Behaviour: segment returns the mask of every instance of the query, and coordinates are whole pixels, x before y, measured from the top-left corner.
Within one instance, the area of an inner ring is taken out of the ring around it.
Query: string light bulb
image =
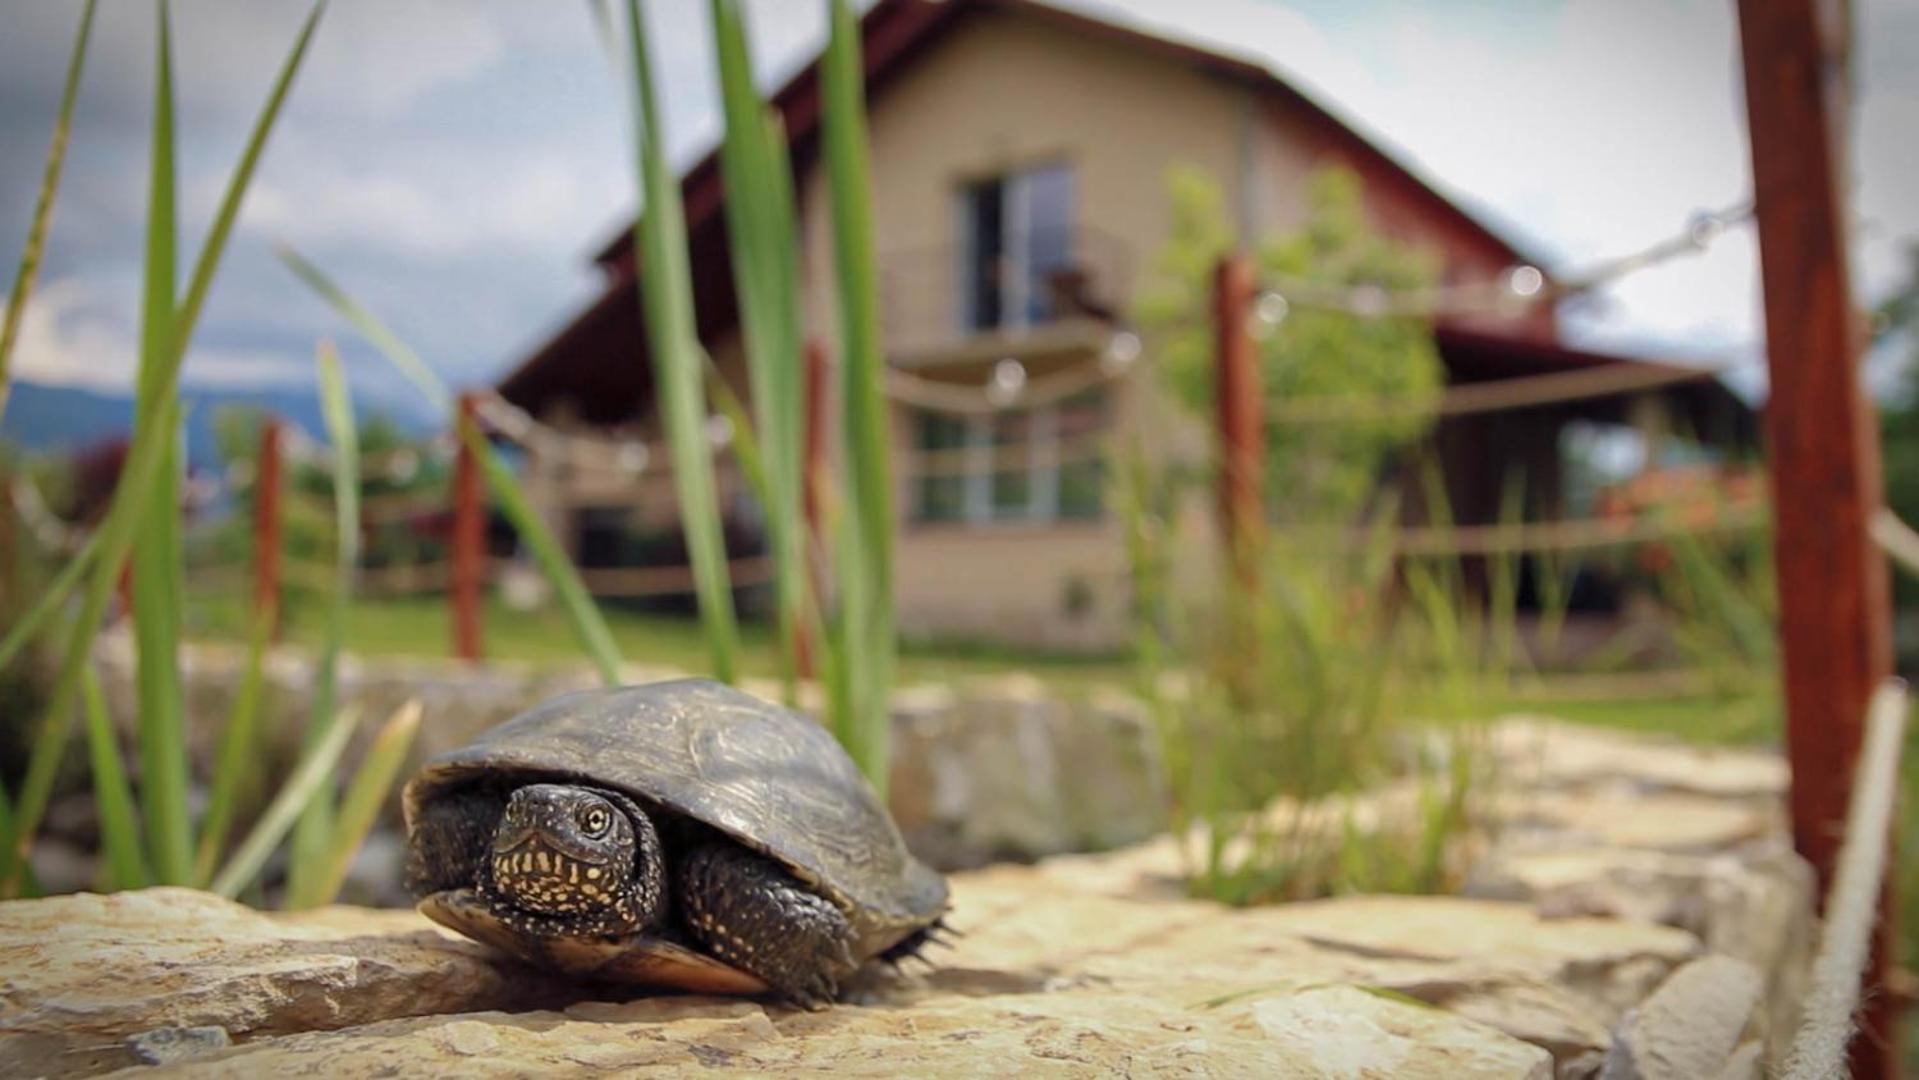
[[[716,448],[728,446],[732,441],[735,432],[730,418],[723,414],[714,414],[708,417],[705,427],[705,434],[710,445]]]
[[[1704,249],[1716,240],[1724,232],[1726,222],[1719,214],[1701,211],[1691,218],[1687,227],[1687,238],[1695,248]]]
[[[616,461],[619,468],[625,472],[635,474],[643,472],[648,462],[649,453],[646,444],[635,441],[628,441],[621,444],[617,450]]]
[[[1267,328],[1276,328],[1286,319],[1290,311],[1290,305],[1285,296],[1276,291],[1269,290],[1260,294],[1255,303],[1254,313],[1257,320]]]
[[[1139,336],[1131,331],[1120,331],[1110,339],[1100,359],[1101,372],[1110,377],[1122,374],[1137,361],[1142,351],[1142,344]]]
[[[1010,357],[999,360],[994,367],[985,389],[986,396],[993,405],[1004,407],[1017,399],[1027,382],[1027,372],[1025,366],[1018,360]]]
[[[409,448],[404,448],[392,453],[387,464],[387,478],[394,483],[403,484],[413,479],[418,473],[420,462],[417,454]]]
[[[1376,317],[1386,314],[1391,301],[1385,289],[1377,284],[1360,284],[1352,289],[1350,299],[1352,313],[1364,317]]]
[[[1526,263],[1509,268],[1505,275],[1505,288],[1513,297],[1530,298],[1539,294],[1544,286],[1544,274],[1536,267]]]

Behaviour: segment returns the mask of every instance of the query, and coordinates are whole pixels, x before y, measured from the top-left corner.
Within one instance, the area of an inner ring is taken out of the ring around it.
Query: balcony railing
[[[1041,233],[1029,235],[1023,251],[981,258],[961,245],[882,252],[879,258],[881,331],[888,354],[898,363],[937,359],[954,349],[985,340],[1012,339],[1073,326],[1112,324],[1124,318],[1133,297],[1135,262],[1131,248],[1124,241],[1095,228],[1076,228],[1051,235]]]

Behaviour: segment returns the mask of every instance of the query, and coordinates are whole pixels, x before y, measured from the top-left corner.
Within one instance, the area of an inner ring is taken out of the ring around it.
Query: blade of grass
[[[286,244],[275,244],[275,253],[298,277],[324,299],[368,341],[372,344],[445,415],[453,411],[452,393],[419,355],[371,313],[346,293],[315,265]]]
[[[159,883],[187,884],[191,873],[191,828],[187,803],[188,769],[178,657],[178,614],[181,604],[181,577],[178,432],[157,435],[161,461],[140,527],[141,542],[133,549],[131,574],[138,710],[136,747],[140,763],[142,805],[148,850]],[[174,392],[162,372],[172,340],[177,270],[177,205],[175,186],[173,95],[169,3],[158,0],[149,196],[147,208],[141,342],[134,440],[161,418],[156,398]]]
[[[83,667],[82,692],[94,789],[108,888],[115,891],[145,887],[152,881],[141,850],[141,830],[133,809],[135,800],[122,767],[118,744],[110,721],[97,673],[91,663]]]
[[[864,68],[858,23],[849,0],[829,0],[830,35],[823,63],[823,133],[840,301],[842,426],[849,480],[849,527],[841,532],[841,591],[848,658],[859,669],[850,682],[856,714],[845,727],[857,737],[848,750],[882,796],[887,783],[889,722],[888,700],[895,647],[892,604],[892,500],[887,417],[879,383],[883,374],[877,315],[870,186],[864,111]]]
[[[333,478],[335,550],[333,582],[328,594],[323,644],[315,679],[314,705],[303,745],[310,747],[320,738],[336,707],[338,695],[338,665],[359,556],[359,462],[358,439],[351,398],[336,350],[330,340],[321,340],[315,353],[323,417],[333,452]],[[333,828],[334,792],[326,787],[309,799],[293,833],[287,897],[291,906],[309,906]]]
[[[98,567],[110,562],[116,567],[125,561],[143,504],[135,497],[118,514],[111,509],[96,532],[100,546],[94,572],[77,617],[69,626],[62,665],[54,680],[54,688],[29,754],[27,767],[0,854],[0,899],[17,895],[20,873],[48,801],[82,691],[81,678],[91,659],[91,646],[110,598],[117,574],[103,576]],[[123,468],[122,487],[129,483],[137,494],[149,491],[161,458],[151,454],[140,460],[129,460]],[[177,399],[169,405],[167,417],[174,420],[180,411]]]
[[[380,729],[351,780],[341,803],[322,872],[311,895],[303,898],[300,907],[315,906],[334,902],[346,877],[352,860],[371,829],[394,782],[405,763],[421,721],[421,705],[416,698],[403,703]]]
[[[609,628],[569,557],[525,496],[511,468],[479,432],[462,425],[462,436],[474,450],[484,477],[502,513],[508,518],[561,600],[575,633],[594,661],[598,673],[607,686],[619,685],[620,657]]]
[[[574,630],[594,660],[600,676],[609,685],[618,685],[620,657],[607,624],[565,552],[525,496],[516,476],[482,435],[462,428],[459,435],[473,447],[494,499],[533,554],[539,566],[562,600]],[[313,264],[282,245],[280,256],[300,277],[343,316],[349,319],[391,362],[409,374],[431,400],[449,403],[453,398],[436,374],[396,335]]]
[[[725,682],[734,681],[739,644],[711,454],[705,436],[707,415],[701,387],[700,353],[694,314],[688,248],[679,188],[669,172],[661,136],[645,26],[636,0],[627,0],[626,7],[636,99],[636,145],[643,211],[635,222],[636,275],[650,344],[661,415],[669,443],[685,543],[692,567],[713,676]]]
[[[33,289],[43,255],[53,206],[63,170],[71,129],[73,111],[96,7],[96,0],[86,0],[68,63],[62,94],[27,237],[7,300],[4,321],[0,321],[0,418],[4,418],[9,395],[11,353],[17,341],[26,302]]]
[[[780,630],[783,686],[788,703],[795,701],[806,577],[802,511],[804,454],[799,315],[790,170],[775,115],[761,103],[754,81],[744,19],[738,0],[711,0],[725,121],[721,155],[728,195],[724,203],[758,438],[770,452],[760,494],[774,563],[777,622]]]
[[[277,619],[275,604],[257,610],[249,638],[244,671],[218,749],[205,813],[202,819],[195,861],[195,880],[203,886],[212,878],[235,813],[243,780],[248,776],[256,746],[256,736],[264,684],[264,661]]]
[[[66,599],[99,553],[103,535],[101,530],[94,530],[86,539],[79,551],[63,565],[53,580],[36,598],[32,606],[6,634],[0,641],[0,668],[4,668],[26,644],[36,636],[41,627]]]
[[[126,559],[168,439],[176,436],[178,419],[156,424],[153,417],[136,416],[135,433],[101,528],[113,538],[103,542],[90,579],[80,618],[74,624],[52,702],[32,752],[9,835],[0,847],[0,899],[17,893],[26,854],[44,813],[79,692],[78,666],[87,662],[93,640]],[[170,341],[151,383],[158,391],[140,405],[155,410],[177,410],[177,378],[191,335],[264,146],[306,52],[326,0],[317,0],[288,54],[252,130],[222,198],[192,275],[186,297],[173,321]]]
[[[236,897],[257,877],[274,850],[290,831],[308,803],[332,782],[335,769],[358,723],[358,709],[351,706],[333,715],[316,740],[306,749],[299,763],[209,887],[212,892],[230,899]]]

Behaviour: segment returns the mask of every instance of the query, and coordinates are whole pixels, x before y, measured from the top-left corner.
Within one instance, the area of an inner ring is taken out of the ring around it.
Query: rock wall
[[[1055,853],[1109,849],[1142,840],[1165,826],[1165,802],[1149,718],[1140,703],[1124,695],[1096,690],[1076,698],[1062,698],[1031,677],[1012,675],[940,687],[905,688],[895,696],[891,791],[894,816],[915,853],[939,869],[959,869],[1007,859],[1025,861]],[[339,699],[360,704],[368,717],[384,717],[410,697],[421,698],[424,720],[414,755],[418,761],[461,745],[474,735],[555,694],[599,685],[589,669],[544,669],[509,662],[480,665],[433,659],[360,658],[342,657]],[[214,754],[214,739],[230,713],[243,670],[244,654],[230,647],[191,645],[183,649],[182,668],[198,774],[207,774]],[[291,764],[311,708],[314,662],[302,649],[273,649],[266,664],[265,753],[273,762]],[[109,634],[98,649],[109,713],[130,738],[135,712],[134,661],[130,637]],[[681,676],[672,670],[629,665],[622,677],[631,684]],[[748,685],[748,690],[777,701],[777,685]]]
[[[1787,850],[1781,826],[1784,765],[1766,754],[1697,750],[1523,720],[1492,732],[1500,782],[1489,802],[1495,838],[1462,897],[1360,896],[1233,910],[1183,894],[1184,846],[1170,835],[1114,852],[1064,856],[955,874],[951,923],[965,935],[928,970],[865,972],[843,1004],[821,1014],[717,997],[635,997],[526,970],[405,912],[342,907],[298,915],[263,914],[189,890],[159,889],[105,898],[83,895],[0,905],[0,1075],[85,1075],[146,1063],[170,1075],[517,1075],[650,1067],[686,1072],[817,1070],[850,1075],[1249,1075],[1363,1077],[1759,1078],[1794,1024],[1813,926],[1808,871]]]

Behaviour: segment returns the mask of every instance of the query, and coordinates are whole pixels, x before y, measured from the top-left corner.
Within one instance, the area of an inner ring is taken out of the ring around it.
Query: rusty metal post
[[[830,374],[825,345],[816,337],[805,343],[803,380],[804,442],[802,489],[803,493],[804,537],[811,604],[816,608],[824,604],[824,583],[817,554],[824,551],[821,539],[824,487],[829,475],[827,460]],[[813,627],[810,621],[798,632],[798,663],[800,678],[811,679],[817,676],[817,644],[813,639]]]
[[[478,459],[466,438],[478,431],[477,400],[473,392],[462,393],[455,418],[457,446],[452,491],[453,496],[448,594],[454,656],[472,662],[482,658],[482,620],[481,607],[485,570],[485,516]]]
[[[276,640],[280,633],[282,533],[282,513],[284,474],[282,445],[284,424],[278,416],[269,416],[261,426],[253,479],[254,587],[254,620],[271,619],[270,636]]]
[[[1795,846],[1816,869],[1822,897],[1832,881],[1869,699],[1891,668],[1889,585],[1886,566],[1869,535],[1870,517],[1882,500],[1877,424],[1858,372],[1862,344],[1848,279],[1840,133],[1845,94],[1843,6],[1824,0],[1740,0],[1739,8],[1766,322],[1770,394],[1765,423],[1770,457],[1787,722],[1786,741],[1792,767],[1791,808]],[[1885,987],[1892,909],[1887,888],[1864,982],[1865,1016],[1852,1050],[1853,1076],[1896,1076],[1895,1006]]]
[[[1256,582],[1263,523],[1261,484],[1264,454],[1263,413],[1257,351],[1250,330],[1255,290],[1253,264],[1243,252],[1224,256],[1216,266],[1214,282],[1215,372],[1219,456],[1218,489],[1220,525],[1232,572],[1241,584],[1249,586]]]

